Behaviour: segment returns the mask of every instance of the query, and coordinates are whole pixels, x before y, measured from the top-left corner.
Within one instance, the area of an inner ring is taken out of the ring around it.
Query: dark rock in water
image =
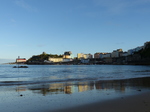
[[[140,89],[137,91],[142,91]]]
[[[28,66],[19,66],[19,68],[28,68]]]
[[[12,68],[28,68],[28,66],[15,66]]]
[[[24,96],[22,94],[19,96]]]

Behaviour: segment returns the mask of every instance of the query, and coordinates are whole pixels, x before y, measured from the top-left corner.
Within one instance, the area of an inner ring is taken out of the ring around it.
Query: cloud
[[[37,12],[37,9],[34,7],[33,7],[27,3],[23,0],[17,0],[15,1],[16,5],[17,5],[27,10],[28,11],[33,12]]]

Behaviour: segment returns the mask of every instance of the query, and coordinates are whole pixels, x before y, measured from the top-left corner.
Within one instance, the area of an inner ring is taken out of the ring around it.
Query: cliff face
[[[119,62],[125,62],[125,64],[129,64],[140,65],[150,65],[150,43],[148,43],[145,47],[144,49],[140,50],[140,51],[135,53],[132,55],[125,57],[126,58],[121,61]]]
[[[139,54],[135,54],[131,56],[128,56],[127,59],[127,64],[141,65],[150,65],[150,58],[146,57],[143,57]]]

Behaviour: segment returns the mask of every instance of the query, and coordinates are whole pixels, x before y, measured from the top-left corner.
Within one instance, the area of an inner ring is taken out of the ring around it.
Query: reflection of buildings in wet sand
[[[34,90],[38,90],[39,90],[41,94],[42,93],[44,95],[49,94],[47,93],[54,94],[71,94],[78,91],[79,92],[81,92],[94,89],[94,83],[88,82],[81,82],[77,83],[77,85],[72,84],[74,83],[55,83],[47,85],[39,86],[38,88],[34,87],[36,88],[32,87],[35,88],[30,90],[33,90],[37,93],[38,92]]]
[[[17,92],[22,91],[26,91],[26,87],[24,86],[18,86],[16,89]]]
[[[30,88],[31,91],[32,89],[34,93],[40,93],[44,95],[49,94],[71,94],[75,92],[83,92],[85,91],[94,89],[94,82],[79,82],[74,85],[74,83],[55,83],[47,85],[41,85],[36,87],[36,85],[34,88],[34,86]]]
[[[81,92],[90,90],[94,89],[94,83],[89,82],[91,83],[85,82],[79,82],[78,85],[78,92]]]
[[[111,90],[109,89],[115,89],[113,90],[124,92],[125,90],[125,86],[123,82],[121,81],[98,81],[96,82],[95,83],[95,88],[101,90],[109,90],[107,89]]]
[[[59,93],[59,94],[63,92],[63,93],[68,94],[74,93],[73,92],[73,87],[68,85],[72,85],[68,83],[67,84],[61,83],[54,83],[56,84],[51,84],[49,85],[49,89],[52,93],[53,90],[53,93]]]
[[[114,88],[116,91],[125,92],[125,87],[123,82],[115,82],[114,84]]]
[[[71,94],[75,92],[82,92],[95,89],[105,91],[109,90],[119,92],[125,92],[126,90],[127,89],[141,87],[139,88],[144,87],[149,88],[150,86],[150,81],[149,83],[150,78],[146,78],[148,77],[144,78],[131,79],[121,80],[103,80],[99,81],[81,82],[72,82],[60,83],[46,84],[42,84],[26,86],[19,86],[16,88],[15,89],[17,92],[22,91],[31,90],[35,93],[39,93],[44,95],[49,94]]]
[[[72,94],[73,92],[73,86],[69,86],[73,84],[65,83],[54,83],[52,84],[40,85],[36,86],[38,85],[34,86],[29,87],[31,88],[27,88],[31,90],[35,93],[39,93],[44,95],[49,94]]]
[[[53,83],[55,84],[50,84],[48,89],[51,94],[60,94],[64,92],[64,84],[62,83]]]
[[[72,86],[65,86],[64,88],[64,92],[67,94],[72,94],[73,93],[72,90]]]
[[[124,92],[126,87],[126,85],[124,81],[98,81],[94,82],[96,81],[93,81],[89,82],[82,82],[70,83],[72,82],[68,83],[55,83],[46,85],[42,85],[37,87],[35,87],[29,89],[34,91],[34,93],[40,93],[44,95],[49,94],[71,94],[75,92],[82,92],[95,89],[102,90],[116,90],[114,91]]]
[[[77,91],[76,90],[75,84],[74,86],[72,83],[64,83],[66,84],[61,83],[58,83],[54,84],[50,84],[49,87],[50,92],[54,91],[52,92],[54,93],[58,93],[59,91],[59,95],[62,91],[66,94],[71,94]],[[94,82],[81,82],[77,83],[78,92],[81,92],[94,89]]]

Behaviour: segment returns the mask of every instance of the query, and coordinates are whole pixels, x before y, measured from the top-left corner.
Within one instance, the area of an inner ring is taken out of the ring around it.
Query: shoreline
[[[92,63],[81,63],[79,64],[71,62],[61,62],[51,63],[40,62],[36,63],[20,63],[20,65],[132,65],[145,66],[150,66],[150,63],[130,63],[126,64],[118,63],[102,63],[98,64]],[[15,62],[11,62],[9,63],[0,63],[2,65],[19,65]]]
[[[93,103],[84,105],[71,108],[62,109],[54,111],[52,112],[150,112],[150,91],[145,91],[147,92],[142,92],[134,95],[121,97],[119,98],[108,100],[106,101]]]

